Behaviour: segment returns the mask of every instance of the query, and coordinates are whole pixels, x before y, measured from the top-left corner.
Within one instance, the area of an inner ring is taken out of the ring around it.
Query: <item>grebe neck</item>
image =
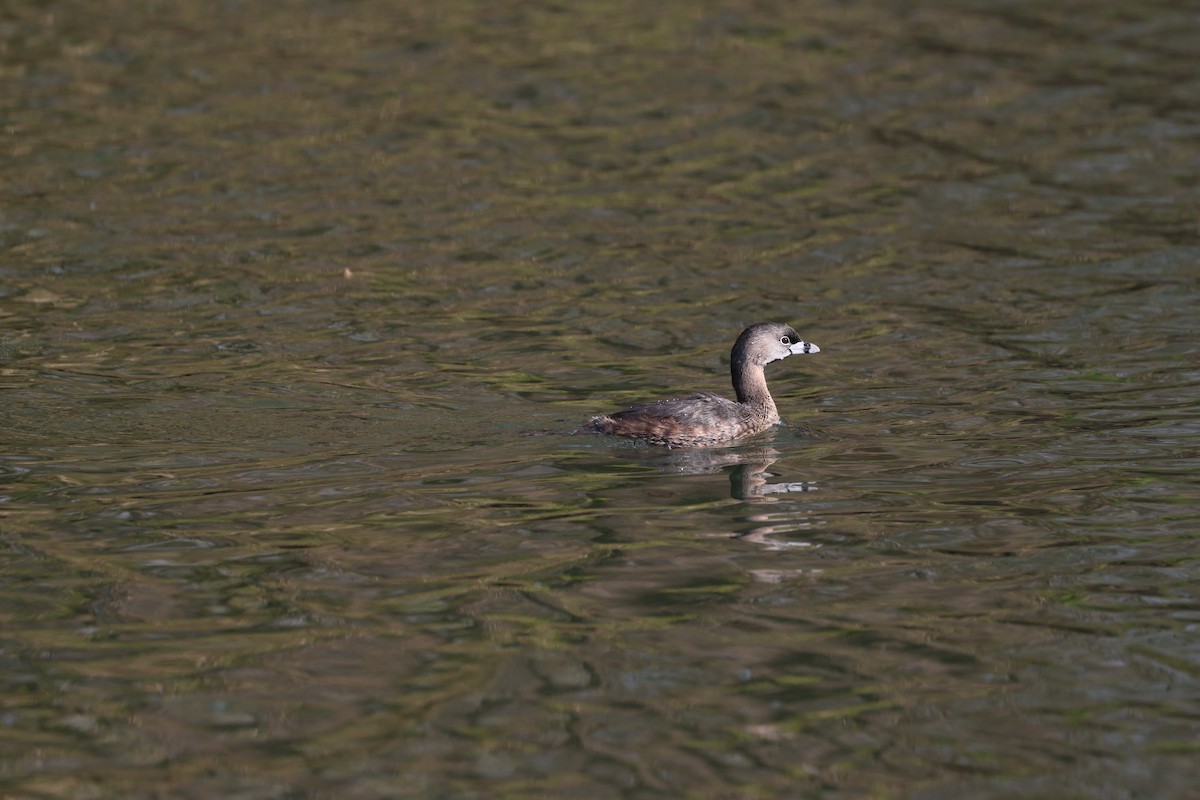
[[[735,360],[731,366],[733,384],[737,399],[740,404],[756,408],[763,408],[775,412],[775,405],[768,388],[763,367],[757,363]]]

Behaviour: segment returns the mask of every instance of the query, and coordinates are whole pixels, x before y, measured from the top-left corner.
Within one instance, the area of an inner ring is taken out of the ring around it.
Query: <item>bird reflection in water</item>
[[[817,490],[816,482],[809,481],[775,482],[779,475],[768,471],[782,455],[775,448],[765,444],[755,447],[681,449],[651,456],[645,451],[627,451],[645,457],[665,472],[692,475],[717,473],[729,467],[730,497],[748,504],[767,504]],[[789,550],[818,547],[814,543],[787,538],[781,535],[821,524],[814,518],[800,516],[793,510],[772,513],[767,507],[744,518],[752,524],[747,531],[731,533],[733,537],[756,544],[769,550]],[[753,570],[754,577],[767,582],[778,582],[789,576],[821,570]]]

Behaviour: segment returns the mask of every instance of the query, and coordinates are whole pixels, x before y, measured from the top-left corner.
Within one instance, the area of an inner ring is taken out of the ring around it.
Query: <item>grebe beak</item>
[[[789,353],[795,355],[812,354],[819,353],[820,349],[817,345],[804,341],[798,341],[789,346]]]

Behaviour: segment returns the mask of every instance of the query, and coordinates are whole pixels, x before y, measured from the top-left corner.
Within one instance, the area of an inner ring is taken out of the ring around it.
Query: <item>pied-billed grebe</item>
[[[594,417],[585,425],[585,430],[640,439],[652,444],[670,447],[693,447],[717,444],[760,432],[781,421],[767,385],[764,370],[765,364],[796,354],[820,353],[818,346],[802,340],[792,327],[781,323],[758,323],[745,329],[738,338],[731,351],[731,372],[737,403],[707,391],[682,398],[660,400],[608,415]]]

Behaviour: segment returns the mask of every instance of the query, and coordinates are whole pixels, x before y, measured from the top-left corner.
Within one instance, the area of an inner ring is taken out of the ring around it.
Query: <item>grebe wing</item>
[[[637,417],[645,417],[661,419],[675,419],[682,423],[701,422],[711,418],[714,414],[718,415],[726,413],[736,408],[736,404],[725,398],[710,392],[701,392],[686,397],[666,399],[632,407],[609,415],[614,419]]]

